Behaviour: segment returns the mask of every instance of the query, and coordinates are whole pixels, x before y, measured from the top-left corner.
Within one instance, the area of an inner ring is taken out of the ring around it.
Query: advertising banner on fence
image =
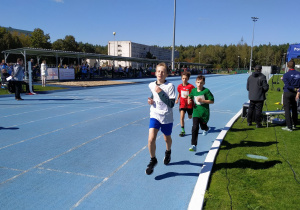
[[[59,79],[62,80],[74,80],[75,78],[75,74],[74,69],[68,69],[60,68],[59,71]]]
[[[48,77],[47,75],[47,80],[58,80],[58,68],[49,68],[47,69]]]

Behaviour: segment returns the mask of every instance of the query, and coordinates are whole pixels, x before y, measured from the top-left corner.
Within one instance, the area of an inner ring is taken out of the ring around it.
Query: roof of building
[[[24,57],[28,55],[33,56],[40,56],[38,57],[44,56],[59,57],[72,58],[83,59],[81,58],[90,59],[110,60],[119,61],[128,61],[142,63],[162,63],[160,62],[170,63],[173,61],[169,60],[162,60],[152,59],[142,58],[130,57],[114,56],[102,54],[91,53],[79,52],[71,51],[67,51],[48,49],[34,48],[24,47],[26,48],[21,48],[6,50],[2,51],[3,54],[4,52],[6,59],[9,54],[22,54]],[[211,64],[192,63],[184,62],[175,62],[185,65],[203,66],[207,66]]]

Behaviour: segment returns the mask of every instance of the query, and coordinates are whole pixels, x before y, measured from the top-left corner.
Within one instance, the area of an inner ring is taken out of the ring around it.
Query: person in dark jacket
[[[300,72],[296,71],[295,68],[295,62],[291,59],[287,64],[289,70],[283,75],[282,79],[284,83],[283,92],[284,90],[283,97],[283,104],[285,112],[286,123],[286,127],[281,128],[287,131],[291,131],[296,128],[297,123],[298,119],[297,106],[297,95],[299,99],[299,95],[296,93],[300,91],[299,86],[299,84]],[[292,117],[291,114],[291,109],[292,111]]]
[[[247,90],[249,91],[249,95],[250,105],[249,105],[247,118],[248,126],[252,126],[253,112],[255,109],[255,117],[256,125],[257,129],[262,127],[261,120],[262,122],[262,116],[261,118],[262,113],[263,103],[266,98],[265,93],[269,90],[269,86],[267,82],[266,77],[265,75],[261,73],[262,67],[263,66],[257,65],[255,68],[255,72],[254,72],[248,77],[247,84]]]

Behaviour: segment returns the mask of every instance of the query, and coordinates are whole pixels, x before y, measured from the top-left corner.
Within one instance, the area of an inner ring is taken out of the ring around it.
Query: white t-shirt
[[[149,87],[153,95],[154,104],[150,106],[150,118],[154,118],[158,120],[161,124],[168,124],[173,122],[173,109],[167,106],[160,98],[158,94],[155,90],[156,82],[156,81],[149,83]],[[171,83],[167,81],[159,86],[169,98],[170,99],[175,99],[176,95],[175,90],[175,86]]]

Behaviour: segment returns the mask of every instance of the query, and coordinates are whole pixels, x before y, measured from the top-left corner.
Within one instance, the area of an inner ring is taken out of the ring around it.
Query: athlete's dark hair
[[[189,80],[191,73],[189,72],[182,72],[181,77],[185,75],[185,77],[186,75]]]
[[[201,75],[199,75],[198,77],[197,75],[196,81],[199,80],[203,80],[205,83],[205,76]]]

